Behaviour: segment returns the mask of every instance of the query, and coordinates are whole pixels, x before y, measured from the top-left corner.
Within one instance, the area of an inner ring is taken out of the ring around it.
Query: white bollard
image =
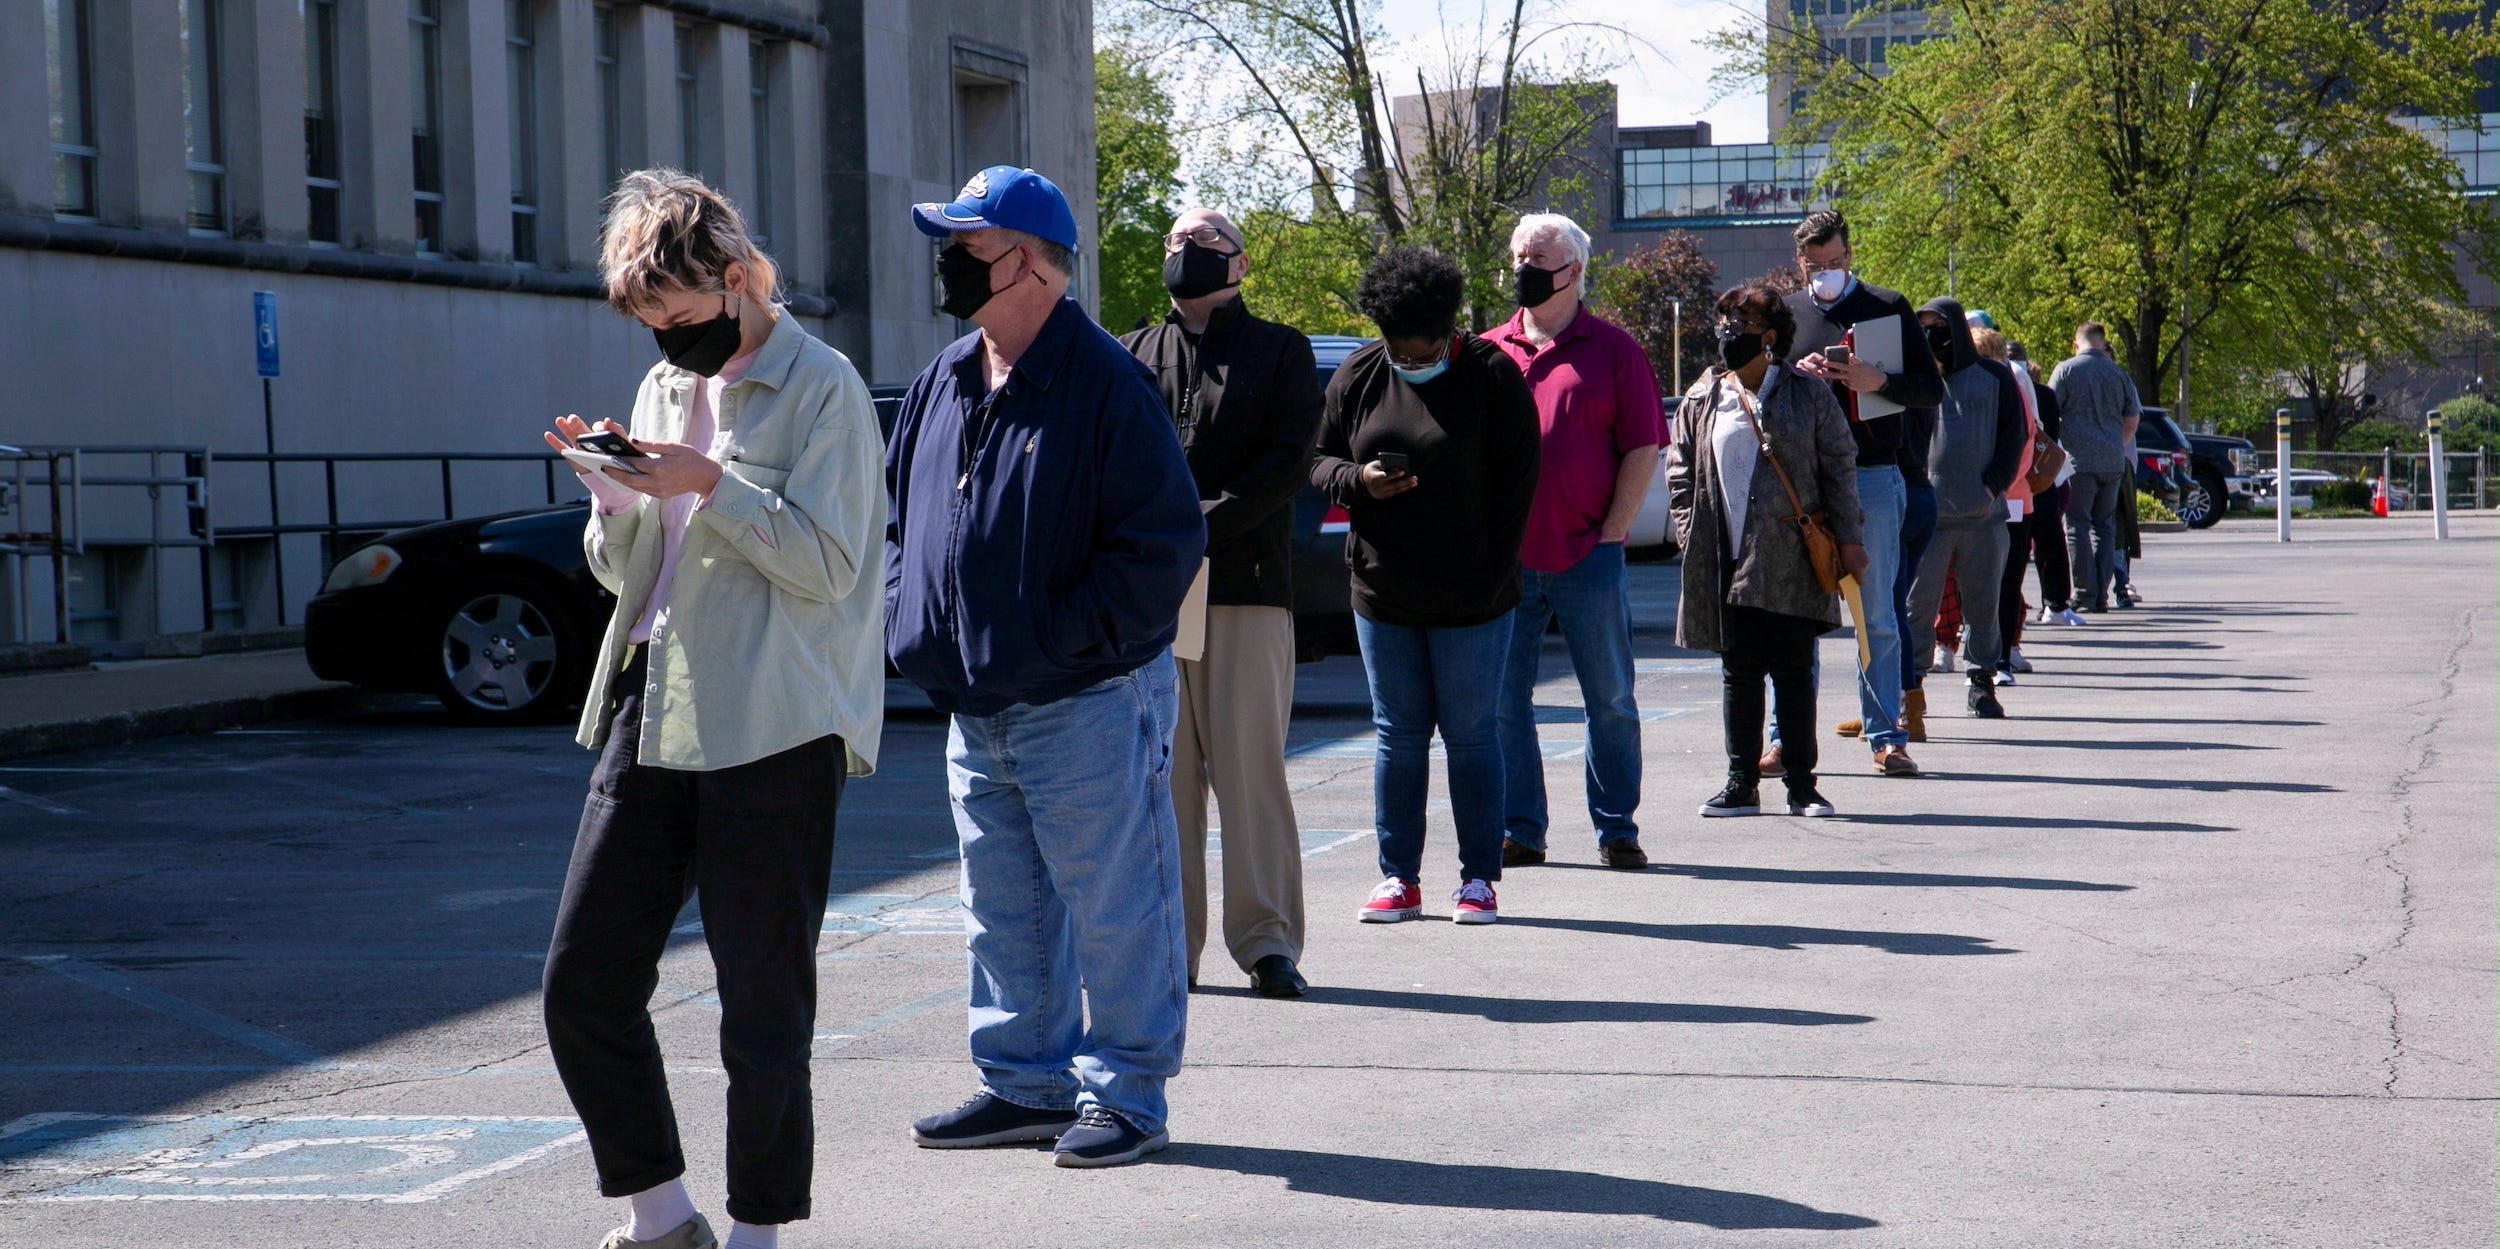
[[[2447,515],[2447,486],[2444,455],[2443,418],[2435,410],[2426,418],[2426,435],[2432,497],[2435,540],[2445,540],[2449,537]]]
[[[2276,440],[2277,462],[2275,494],[2278,542],[2287,543],[2291,542],[2291,416],[2288,407],[2276,412]]]

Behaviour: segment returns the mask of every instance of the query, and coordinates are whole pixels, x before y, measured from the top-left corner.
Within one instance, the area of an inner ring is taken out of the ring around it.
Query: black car
[[[2190,433],[2189,437],[2192,485],[2179,511],[2182,518],[2194,528],[2206,528],[2218,522],[2230,508],[2247,508],[2254,499],[2255,444],[2246,438]]]
[[[1346,563],[1347,515],[1315,488],[1306,485],[1295,498],[1293,518],[1293,585],[1297,656],[1302,662],[1314,662],[1333,652],[1350,652],[1355,648],[1350,579]],[[1310,337],[1323,390],[1347,357],[1370,340],[1348,336],[1314,335]]]
[[[2189,445],[2185,434],[2170,418],[2165,408],[2144,407],[2136,436],[2136,486],[2139,494],[2150,494],[2176,513],[2180,510],[2187,483],[2191,482]]]
[[[317,676],[380,691],[429,693],[457,719],[473,723],[523,723],[556,719],[578,704],[616,600],[592,578],[581,544],[591,505],[585,501],[548,508],[443,522],[384,534],[341,558],[304,615],[307,658]],[[890,431],[904,387],[871,387],[881,426]]]

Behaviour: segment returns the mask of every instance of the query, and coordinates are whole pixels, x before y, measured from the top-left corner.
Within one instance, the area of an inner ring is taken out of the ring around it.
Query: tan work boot
[[[1840,722],[1835,725],[1835,734],[1844,738],[1854,738],[1862,736],[1863,724],[1861,719],[1852,718]]]
[[[1909,741],[1922,744],[1927,741],[1925,720],[1926,706],[1926,697],[1923,689],[1905,691],[1903,702],[1903,729]]]

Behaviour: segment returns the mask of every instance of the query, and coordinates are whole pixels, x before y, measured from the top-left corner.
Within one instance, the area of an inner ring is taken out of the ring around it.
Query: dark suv
[[[2192,483],[2179,515],[2194,528],[2206,528],[2216,523],[2233,507],[2246,508],[2253,500],[2256,444],[2246,438],[2192,433],[2187,436],[2190,444]]]
[[[2194,481],[2190,470],[2190,450],[2186,435],[2170,418],[2166,409],[2145,406],[2136,436],[2136,485],[2139,493],[2151,495],[2175,512],[2180,511],[2187,484]]]

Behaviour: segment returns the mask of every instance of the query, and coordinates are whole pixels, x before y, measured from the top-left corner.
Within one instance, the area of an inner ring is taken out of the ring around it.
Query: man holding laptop
[[[1853,274],[1848,224],[1837,209],[1811,213],[1794,231],[1798,267],[1807,287],[1786,299],[1796,325],[1796,340],[1788,355],[1795,371],[1830,383],[1849,418],[1858,451],[1856,484],[1865,515],[1865,546],[1870,566],[1860,578],[1859,617],[1868,656],[1858,678],[1861,734],[1873,752],[1875,770],[1882,775],[1916,775],[1917,767],[1908,756],[1902,719],[1901,624],[1893,608],[1895,579],[1901,574],[1901,534],[1906,496],[1898,461],[1903,409],[1940,404],[1943,378],[1904,296],[1866,283]],[[1763,761],[1763,776],[1782,775],[1777,743]]]

